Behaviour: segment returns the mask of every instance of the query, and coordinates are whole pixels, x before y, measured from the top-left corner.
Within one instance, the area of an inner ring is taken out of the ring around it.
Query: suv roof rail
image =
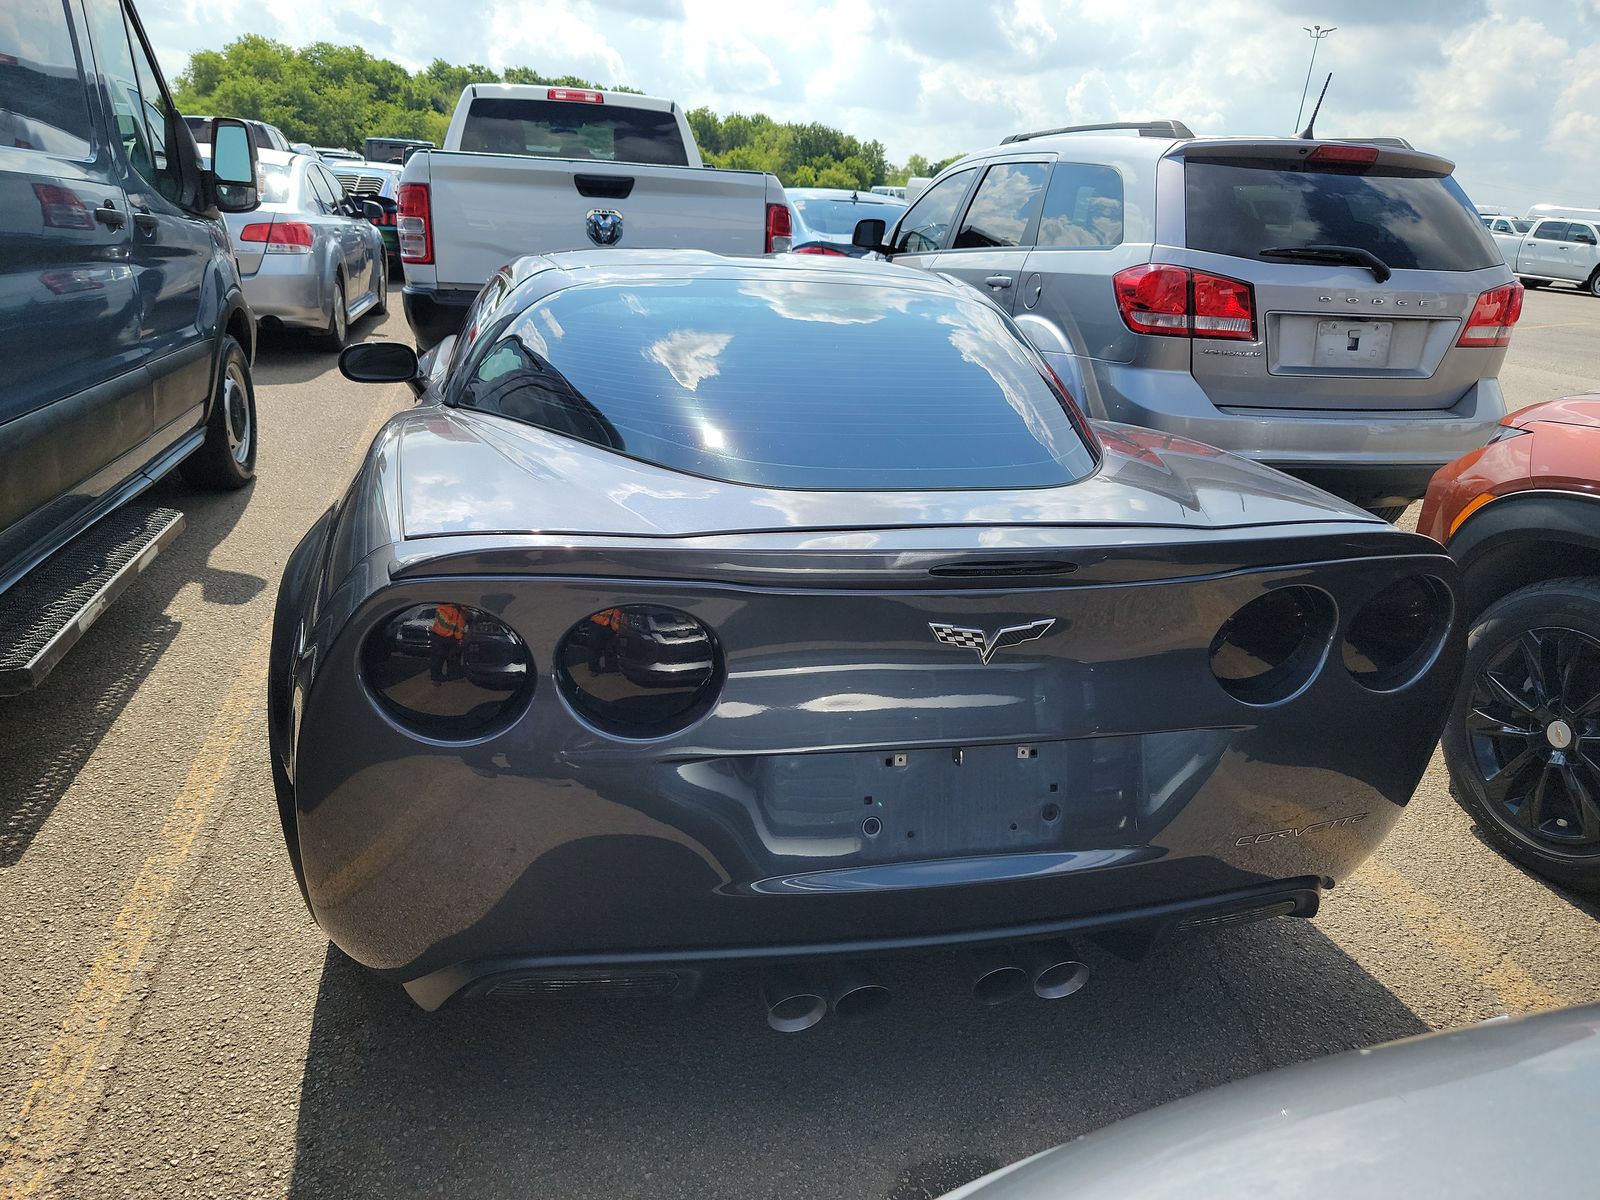
[[[1001,144],[1010,144],[1040,137],[1082,132],[1128,130],[1137,132],[1139,136],[1187,139],[1195,136],[1188,126],[1178,120],[1156,120],[1143,122],[1119,122],[1059,127],[1009,135],[1002,139]]]

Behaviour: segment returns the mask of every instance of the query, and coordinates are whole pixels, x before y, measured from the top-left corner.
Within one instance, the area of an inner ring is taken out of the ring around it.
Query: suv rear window
[[[462,129],[461,150],[466,151],[544,157],[684,166],[689,162],[675,115],[669,112],[574,101],[498,98],[474,98]]]
[[[777,273],[732,279],[677,279],[572,287],[522,312],[472,365],[456,402],[678,471],[741,484],[788,489],[934,489],[1035,487],[1067,484],[1093,470],[1094,454],[1033,357],[1003,317],[982,300],[908,288],[900,279],[878,283],[776,277]]]
[[[1276,169],[1236,162],[1207,160],[1186,162],[1186,225],[1188,247],[1252,260],[1265,248],[1335,245],[1357,247],[1377,256],[1391,268],[1451,271],[1471,271],[1503,264],[1503,258],[1457,183],[1448,177],[1341,172],[1295,168]]]

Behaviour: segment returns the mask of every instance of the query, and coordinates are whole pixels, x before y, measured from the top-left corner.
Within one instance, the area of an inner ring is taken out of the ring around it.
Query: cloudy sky
[[[781,119],[819,120],[884,143],[893,161],[919,151],[933,158],[981,148],[1018,129],[1122,119],[1175,116],[1203,134],[1291,132],[1310,54],[1305,25],[1337,25],[1318,53],[1313,93],[1326,69],[1335,76],[1317,129],[1332,136],[1396,134],[1457,160],[1459,177],[1474,200],[1520,209],[1541,201],[1600,208],[1600,0],[1528,7],[1503,0],[1200,0],[1186,4],[1109,4],[1099,0],[857,0],[830,4],[783,0],[391,0],[160,0],[140,7],[165,68],[174,75],[190,53],[253,31],[295,44],[318,40],[357,44],[414,69],[437,57],[591,77],[723,111],[764,111]]]

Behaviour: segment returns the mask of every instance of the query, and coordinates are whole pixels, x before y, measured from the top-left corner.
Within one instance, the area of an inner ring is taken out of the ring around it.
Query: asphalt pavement
[[[189,528],[89,633],[40,691],[0,705],[0,1197],[252,1196],[931,1197],[985,1171],[1167,1100],[1282,1064],[1491,1016],[1600,1000],[1600,930],[1595,907],[1533,879],[1486,848],[1450,797],[1437,759],[1393,835],[1312,921],[1282,920],[1168,942],[1139,965],[1093,954],[1091,984],[1070,1000],[978,1007],[950,956],[895,962],[889,971],[896,1002],[880,1019],[785,1038],[767,1030],[752,978],[720,978],[689,1004],[476,1003],[428,1015],[342,958],[308,920],[282,848],[262,728],[266,635],[278,575],[296,540],[344,486],[381,419],[410,401],[405,389],[347,384],[329,355],[284,336],[264,339],[256,369],[261,447],[258,481],[246,492],[217,497],[167,479],[155,497],[186,512]],[[1502,378],[1513,407],[1600,386],[1600,301],[1568,290],[1531,292]],[[356,336],[406,338],[399,315],[357,326]]]

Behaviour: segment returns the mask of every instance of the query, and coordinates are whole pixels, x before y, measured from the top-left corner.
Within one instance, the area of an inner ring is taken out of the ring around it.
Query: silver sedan
[[[360,199],[346,195],[342,185],[316,156],[267,150],[259,152],[262,204],[253,212],[226,217],[247,300],[264,323],[316,331],[322,344],[335,351],[346,344],[349,325],[370,312],[386,312],[387,267],[381,233],[369,220]]]

